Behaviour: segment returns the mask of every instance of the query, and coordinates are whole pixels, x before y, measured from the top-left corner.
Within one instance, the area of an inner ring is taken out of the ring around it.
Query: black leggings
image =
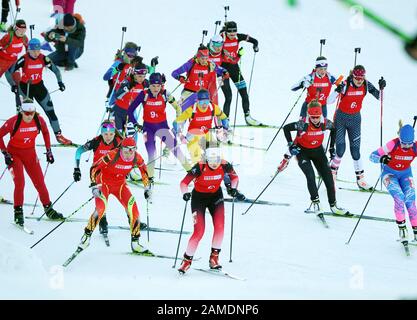
[[[242,107],[245,115],[249,114],[250,110],[249,109],[249,99],[248,95],[245,81],[242,74],[240,73],[239,64],[222,63],[222,67],[226,69],[229,73],[231,78],[235,84],[242,99]],[[225,100],[223,108],[223,111],[228,117],[230,113],[230,107],[232,100],[232,91],[230,85],[230,79],[225,79],[221,88],[225,97]]]
[[[305,175],[307,179],[307,184],[311,199],[311,200],[318,199],[318,189],[316,183],[316,179],[314,170],[312,164],[313,163],[322,179],[327,189],[328,202],[332,205],[336,202],[335,193],[335,188],[333,179],[331,171],[329,166],[327,160],[324,150],[322,146],[313,149],[301,148],[301,152],[297,156],[298,165],[301,169]]]
[[[2,0],[2,7],[1,22],[7,23],[7,19],[9,12],[9,0]]]
[[[60,133],[61,131],[58,119],[55,113],[53,104],[48,91],[44,85],[42,81],[36,84],[31,84],[29,87],[29,91],[28,95],[30,99],[35,99],[43,109],[49,120],[55,134]],[[20,82],[20,88],[23,94],[26,98],[27,90],[27,83]]]

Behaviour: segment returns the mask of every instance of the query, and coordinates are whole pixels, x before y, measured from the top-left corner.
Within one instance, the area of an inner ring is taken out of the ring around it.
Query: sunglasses
[[[33,111],[33,112],[23,111],[23,114],[27,116],[32,116],[36,113]]]
[[[321,116],[311,116],[309,117],[313,120],[317,120],[321,118]]]
[[[197,102],[201,105],[208,104],[210,103],[210,100],[206,99],[202,100],[200,100]]]
[[[219,48],[223,46],[223,42],[211,42],[211,45],[214,47]]]
[[[134,146],[126,146],[121,148],[125,151],[129,151],[131,152],[136,150],[136,147]]]
[[[353,79],[355,79],[357,81],[363,81],[365,77],[355,77],[354,75]]]
[[[228,33],[236,33],[237,31],[237,29],[229,29],[225,32]]]
[[[413,145],[413,143],[402,143],[401,141],[401,147],[404,148],[411,148]]]

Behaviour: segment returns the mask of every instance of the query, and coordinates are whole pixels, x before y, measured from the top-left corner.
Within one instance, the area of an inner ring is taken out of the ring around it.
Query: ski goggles
[[[101,130],[101,134],[109,132],[113,132],[114,133],[116,129],[114,124],[112,123],[104,123],[103,125],[102,123]]]
[[[228,28],[226,31],[226,33],[237,33],[237,28]]]
[[[126,54],[129,58],[132,58],[137,56],[137,50],[132,48],[130,49],[126,49],[124,50]]]
[[[200,105],[209,104],[210,102],[210,100],[208,99],[204,99],[202,100],[198,100],[198,104]]]
[[[210,43],[212,47],[219,48],[223,46],[223,42],[221,42],[211,41]]]
[[[35,111],[23,111],[23,114],[27,116],[33,116],[35,113]]]
[[[364,81],[365,77],[366,76],[353,76],[353,80],[354,79],[357,81]]]
[[[134,69],[133,74],[138,75],[146,75],[147,73],[147,69]]]
[[[321,119],[321,116],[310,116],[309,115],[310,119],[314,120],[318,120]]]

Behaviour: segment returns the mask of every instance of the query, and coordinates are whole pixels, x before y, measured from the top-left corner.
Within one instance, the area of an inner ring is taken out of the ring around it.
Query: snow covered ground
[[[110,230],[111,247],[106,247],[98,232],[94,233],[91,245],[64,271],[60,266],[75,249],[83,232],[85,222],[69,222],[64,224],[32,250],[28,248],[55,226],[58,222],[26,220],[26,225],[36,231],[33,237],[18,230],[12,225],[13,207],[0,204],[0,298],[189,299],[376,299],[393,299],[417,297],[416,248],[412,247],[411,257],[405,257],[401,245],[396,242],[397,226],[393,223],[362,220],[350,245],[345,245],[357,220],[328,217],[329,229],[325,229],[315,217],[303,213],[309,202],[305,179],[294,161],[275,181],[261,199],[291,204],[288,206],[254,206],[246,216],[241,215],[248,205],[235,203],[233,254],[233,263],[229,263],[231,204],[227,203],[226,233],[221,258],[225,270],[248,280],[238,281],[192,270],[183,277],[179,277],[170,260],[130,256],[130,236],[127,230]],[[284,1],[265,1],[257,5],[249,1],[214,1],[202,4],[191,1],[159,1],[157,8],[153,2],[123,1],[123,10],[109,0],[76,1],[76,10],[86,19],[87,35],[85,53],[79,61],[80,68],[62,75],[68,90],[52,94],[54,103],[64,134],[77,143],[82,143],[95,135],[103,110],[107,85],[101,78],[120,44],[121,26],[128,26],[125,41],[134,41],[142,46],[141,53],[148,63],[153,56],[160,56],[158,70],[167,74],[169,88],[173,89],[177,84],[168,74],[193,55],[201,39],[201,30],[214,31],[214,21],[224,17],[223,5],[230,5],[229,19],[237,21],[240,32],[247,33],[260,40],[250,97],[252,116],[270,124],[280,125],[299,94],[288,90],[293,83],[310,71],[319,52],[319,39],[328,39],[322,53],[329,59],[329,71],[335,75],[346,74],[353,64],[353,47],[363,48],[357,62],[366,66],[369,81],[376,84],[381,75],[388,81],[384,96],[384,141],[395,136],[399,119],[411,122],[415,113],[417,64],[406,56],[399,41],[367,21],[358,24],[347,8],[336,1],[299,1],[298,8],[289,8]],[[284,138],[281,134],[269,152],[227,147],[223,150],[227,159],[233,162],[240,177],[240,188],[247,197],[254,198],[270,180],[285,150]],[[168,185],[157,185],[149,212],[151,226],[179,230],[184,208],[179,189],[179,182],[184,174],[175,162],[164,159],[163,166],[175,171],[163,171],[161,180]],[[368,95],[362,113],[362,155],[369,183],[374,185],[380,168],[368,161],[368,155],[379,145],[380,103]],[[46,180],[53,200],[72,182],[74,148],[55,148],[54,153],[56,161],[49,169]],[[393,7],[390,1],[368,1],[362,2],[411,33],[416,32],[415,3],[403,0]],[[55,206],[67,216],[90,197],[88,173],[90,164],[82,161],[83,181],[73,185]],[[47,28],[50,11],[50,0],[25,1],[21,16],[30,24],[36,24],[35,35]],[[164,233],[151,233],[149,247],[160,254],[175,255],[179,235]],[[366,211],[367,215],[393,218],[391,196],[375,193]],[[247,137],[253,137],[255,146],[267,147],[276,131],[271,129],[242,129],[237,130],[243,144],[251,144]],[[339,191],[337,197],[340,205],[359,214],[369,197],[367,193]],[[14,99],[8,87],[0,84],[0,119],[6,119],[14,114]],[[107,214],[110,225],[128,226],[123,208],[111,198]],[[207,267],[212,229],[207,222],[206,233],[196,254],[201,259],[192,266]],[[339,173],[339,178],[354,181],[353,164],[347,151]],[[7,172],[0,183],[0,195],[13,200],[13,182]],[[248,82],[253,55],[252,45],[245,45],[246,53],[243,59],[243,73]],[[131,187],[138,201],[142,219],[146,220],[146,206],[141,188]],[[29,178],[26,184],[25,201],[33,203],[37,197]],[[51,91],[57,88],[53,73],[47,71],[45,83]],[[87,219],[94,208],[91,203],[74,216]],[[192,218],[188,209],[184,230],[192,231]],[[179,255],[185,250],[189,235],[183,235]],[[239,100],[237,123],[244,123]],[[289,120],[294,122],[300,110],[297,105]],[[44,150],[39,147],[38,154],[45,168]],[[321,200],[326,205],[325,189],[321,188]],[[25,214],[29,216],[33,208],[25,207]],[[42,214],[41,208],[36,208],[34,216]],[[139,149],[145,156],[143,144],[140,140]],[[329,106],[329,113],[333,114],[334,106]]]

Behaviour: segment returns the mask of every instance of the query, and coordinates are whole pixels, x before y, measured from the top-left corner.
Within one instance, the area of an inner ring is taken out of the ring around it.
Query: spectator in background
[[[70,14],[74,14],[74,7],[76,0],[54,0],[52,1],[53,5],[53,9],[55,13],[67,14],[68,13]],[[3,0],[4,3],[5,0]]]
[[[52,61],[55,64],[59,66],[64,66],[66,71],[69,71],[78,66],[75,61],[82,55],[84,48],[84,43],[86,35],[86,31],[82,17],[78,13],[74,16],[68,12],[63,18],[63,29],[58,25],[53,29],[43,34],[46,41],[54,43],[56,50],[48,56]]]

